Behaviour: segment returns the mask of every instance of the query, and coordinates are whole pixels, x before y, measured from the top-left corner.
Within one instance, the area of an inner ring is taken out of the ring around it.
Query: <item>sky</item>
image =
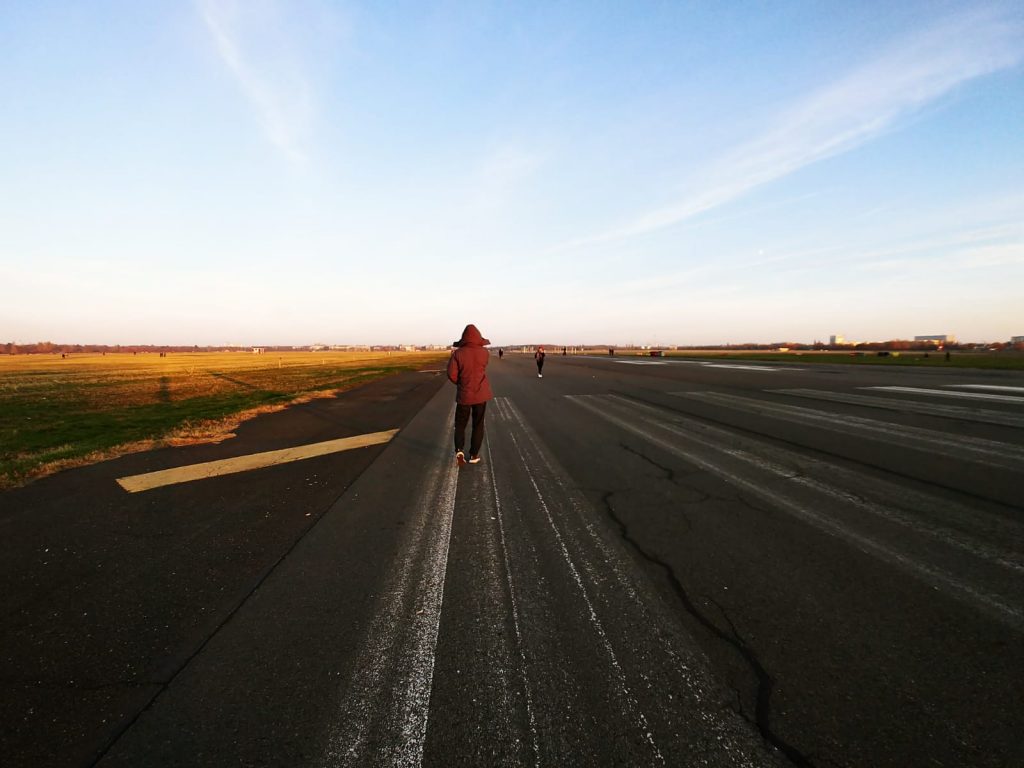
[[[1024,2],[802,2],[346,2],[329,0],[0,1],[0,342],[238,345],[448,343],[472,322],[495,344],[706,344],[827,340],[832,333],[863,341],[949,333],[962,340],[997,341],[1024,334]]]

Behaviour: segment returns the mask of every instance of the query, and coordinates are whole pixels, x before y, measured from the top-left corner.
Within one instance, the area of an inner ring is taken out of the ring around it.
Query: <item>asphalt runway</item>
[[[1024,766],[1024,376],[1010,372],[720,363],[669,359],[549,357],[541,379],[528,356],[507,355],[489,366],[496,398],[488,407],[484,462],[458,470],[449,441],[455,389],[431,374],[408,374],[345,396],[255,420],[225,444],[142,454],[62,474],[1,496],[3,754],[6,765],[385,765]],[[117,478],[393,430],[384,443],[127,494]]]

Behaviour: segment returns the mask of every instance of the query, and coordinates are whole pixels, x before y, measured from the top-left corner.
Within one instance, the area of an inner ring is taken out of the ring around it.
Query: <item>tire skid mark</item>
[[[457,484],[457,468],[446,452],[438,452],[415,511],[414,525],[409,526],[380,599],[378,609],[368,629],[345,696],[338,708],[336,729],[331,735],[320,763],[325,766],[367,765],[412,768],[422,765],[431,690]],[[446,423],[450,423],[455,406],[451,406]]]
[[[617,549],[597,530],[592,508],[570,491],[564,480],[565,470],[553,465],[551,457],[514,402],[508,400],[504,417],[514,420],[529,442],[534,456],[539,457],[548,473],[547,479],[558,487],[590,541],[601,552],[600,573],[587,558],[580,563],[594,583],[601,581],[610,571],[623,594],[627,595],[639,615],[638,625],[648,627],[660,649],[671,662],[673,671],[685,686],[689,701],[697,704],[702,711],[701,720],[705,728],[714,733],[715,740],[731,753],[734,768],[757,765],[749,757],[741,754],[746,749],[737,743],[734,728],[727,718],[718,714],[718,703],[708,695],[718,684],[708,677],[709,671],[689,652],[680,648],[671,626],[676,624],[670,614],[672,610],[655,598],[654,606],[648,602],[652,598],[638,594],[636,582],[627,574],[630,567],[622,551]],[[645,688],[658,698],[663,697],[664,678],[641,674]],[[765,738],[767,742],[792,758],[798,752],[780,739]],[[612,513],[613,524],[621,535],[625,530],[620,520]],[[631,549],[638,550],[638,545],[627,536],[622,536]],[[647,553],[640,551],[641,558],[650,559]],[[739,713],[744,722],[751,723],[750,719]],[[796,760],[797,765],[810,765]]]
[[[494,474],[494,467],[489,442],[486,446],[489,473],[496,510],[504,568],[510,603],[510,609],[519,657],[519,675],[523,691],[531,742],[531,748],[535,766],[540,766],[540,748],[531,688],[527,673],[527,661],[520,623],[518,601],[507,547],[504,520],[504,513]],[[496,401],[496,405],[501,415],[501,404]]]
[[[739,474],[708,456],[708,451],[729,457],[765,473],[788,480],[798,477],[798,473],[774,464],[745,451],[720,445],[675,426],[654,420],[634,404],[617,397],[570,396],[569,399],[610,422],[681,458],[722,478],[732,485],[813,526],[827,534],[843,540],[863,552],[912,573],[931,585],[943,588],[946,593],[983,611],[1018,631],[1024,631],[1024,609],[1006,602],[1002,598],[965,583],[946,571],[904,554],[816,511],[785,493],[771,490],[755,479],[748,479],[748,473]],[[610,401],[618,405],[635,421],[611,413],[607,407]],[[681,447],[679,438],[700,447],[700,451]],[[652,430],[669,434],[673,439],[662,438]],[[636,418],[642,419],[646,429],[635,425]]]
[[[540,488],[522,446],[517,438],[514,430],[510,430],[508,436],[515,448],[532,489],[554,535],[555,541],[568,568],[587,609],[590,623],[606,653],[614,673],[619,697],[633,716],[643,738],[650,748],[653,760],[660,765],[666,764],[664,757],[655,742],[648,722],[628,684],[625,673],[594,606],[579,570],[572,558]]]

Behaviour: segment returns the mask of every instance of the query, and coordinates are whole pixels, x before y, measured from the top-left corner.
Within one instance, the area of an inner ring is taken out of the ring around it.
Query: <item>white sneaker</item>
[[[538,378],[542,378],[542,374],[538,373]]]

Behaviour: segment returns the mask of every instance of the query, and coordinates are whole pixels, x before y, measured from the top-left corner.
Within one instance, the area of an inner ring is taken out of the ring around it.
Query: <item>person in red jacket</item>
[[[457,391],[454,436],[457,463],[461,466],[467,462],[463,449],[467,424],[472,414],[472,428],[469,464],[479,463],[484,433],[484,420],[487,401],[494,397],[486,375],[489,353],[484,347],[491,343],[483,337],[475,325],[470,324],[465,327],[461,339],[453,343],[454,349],[447,365],[447,374],[451,382],[457,385]]]

